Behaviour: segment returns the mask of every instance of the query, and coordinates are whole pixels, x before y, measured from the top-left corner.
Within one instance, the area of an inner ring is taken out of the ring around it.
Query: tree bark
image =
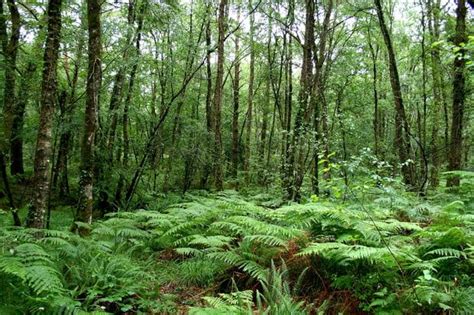
[[[147,2],[143,2],[140,7],[136,34],[135,49],[134,55],[135,61],[132,67],[129,80],[128,88],[125,100],[122,121],[123,149],[122,164],[123,170],[127,170],[129,159],[130,144],[129,127],[130,123],[129,110],[132,99],[136,76],[138,68],[138,59],[140,55],[140,48],[144,17],[147,6]],[[115,204],[118,205],[121,201],[122,192],[125,182],[125,176],[121,173],[117,186],[115,196]]]
[[[245,142],[243,170],[244,170],[246,183],[250,183],[250,172],[251,164],[250,166],[251,148],[251,135],[252,131],[253,109],[254,80],[255,57],[254,40],[254,31],[255,25],[253,12],[250,16],[250,32],[249,36],[250,46],[250,53],[249,76],[248,94],[247,103],[247,110]],[[252,5],[252,1],[250,1],[249,6],[251,9]]]
[[[223,167],[222,165],[223,161],[221,125],[221,120],[222,112],[221,114],[223,91],[224,61],[225,22],[226,18],[225,13],[226,12],[227,0],[221,0],[219,5],[218,28],[217,60],[217,69],[215,91],[213,104],[214,126],[214,182],[217,190],[223,190]]]
[[[395,131],[396,129],[395,141],[398,151],[399,160],[402,165],[401,169],[402,171],[403,180],[408,190],[413,191],[417,190],[415,168],[414,161],[409,161],[411,149],[409,136],[410,132],[403,101],[399,76],[396,59],[389,31],[386,25],[382,7],[381,0],[374,0],[380,27],[388,54],[389,60],[390,81],[392,89],[396,114],[395,123]]]
[[[210,24],[211,4],[209,3],[207,7],[207,11],[208,17],[206,23],[205,35],[206,49],[206,57],[205,61],[206,65],[206,101],[205,105],[206,109],[206,125],[208,136],[207,142],[210,149],[212,142],[210,138],[213,133],[214,126],[213,117],[212,94],[212,79],[211,56],[211,28]],[[204,188],[207,187],[208,183],[209,174],[211,174],[212,164],[206,159],[201,180],[200,186]]]
[[[431,73],[433,84],[433,99],[432,124],[431,137],[429,147],[431,161],[430,178],[430,183],[431,187],[435,188],[439,186],[439,173],[442,155],[440,151],[442,148],[440,144],[439,137],[440,112],[443,107],[443,95],[442,91],[443,87],[440,67],[441,61],[439,47],[432,44],[439,40],[439,22],[440,0],[428,0],[427,10],[428,12],[428,27],[431,39],[430,41],[432,45],[430,57],[431,57]]]
[[[22,156],[19,156],[15,150],[12,153],[11,140],[18,136],[12,130],[14,118],[17,111],[16,94],[15,96],[16,84],[16,76],[17,58],[19,43],[21,23],[20,16],[15,0],[7,0],[7,5],[10,11],[11,29],[9,41],[6,38],[7,34],[5,28],[5,36],[3,45],[4,49],[5,65],[4,103],[3,105],[4,133],[5,139],[10,139],[10,168],[12,175],[23,173],[23,165]],[[2,2],[2,10],[3,8],[3,0]]]
[[[74,67],[72,79],[69,83],[69,91],[65,92],[64,98],[64,102],[60,102],[60,136],[58,153],[55,168],[53,175],[53,186],[58,190],[60,198],[66,198],[69,194],[69,182],[68,173],[69,153],[73,136],[73,131],[71,126],[73,113],[77,103],[76,96],[80,67],[82,63],[83,54],[82,52],[84,44],[84,34],[81,27],[81,31],[76,50],[76,59],[74,63]]]
[[[7,173],[5,157],[2,151],[0,149],[0,175],[2,179],[3,184],[5,193],[8,199],[9,206],[12,213],[13,221],[15,226],[21,226],[21,221],[18,215],[18,213],[14,203],[13,196],[11,191]]]
[[[233,101],[232,124],[232,153],[231,157],[232,163],[231,175],[235,178],[237,178],[238,167],[239,163],[239,117],[240,95],[240,48],[239,46],[240,34],[236,32],[235,41],[235,56],[233,88]],[[240,7],[239,5],[237,16],[237,21],[241,20],[240,19]]]
[[[284,136],[282,150],[282,182],[284,191],[287,199],[290,199],[292,195],[293,171],[293,151],[294,149],[291,142],[292,137],[291,134],[292,120],[293,102],[292,104],[293,96],[293,75],[292,66],[293,62],[292,37],[287,31],[284,38],[285,39],[283,48],[285,52],[285,96],[284,125]],[[294,21],[294,1],[290,1],[287,17],[290,25],[292,25]]]
[[[112,165],[114,161],[113,156],[117,125],[118,125],[118,114],[123,95],[123,89],[125,78],[126,66],[129,60],[129,51],[132,44],[132,32],[134,21],[134,10],[135,2],[134,0],[130,0],[128,6],[128,13],[127,17],[128,27],[125,37],[125,45],[122,57],[122,61],[125,65],[121,65],[114,79],[114,84],[110,100],[109,108],[109,112],[111,116],[110,121],[108,125],[108,129],[106,143],[106,147],[109,155],[108,158]]]
[[[460,45],[467,42],[466,23],[466,17],[467,13],[466,0],[457,0],[456,19],[456,32],[454,38],[453,43],[459,50],[453,64],[454,75],[453,80],[453,92],[452,117],[451,130],[450,149],[448,158],[448,170],[451,171],[460,170],[462,165],[463,139],[463,125],[465,101],[465,75],[466,61],[464,57],[466,53],[466,48]],[[447,181],[447,187],[460,186],[460,180],[459,176],[450,176]]]
[[[35,153],[33,183],[34,187],[32,204],[29,210],[26,224],[28,227],[39,228],[44,228],[44,217],[48,207],[48,201],[50,185],[49,174],[50,161],[52,152],[51,148],[52,128],[52,124],[55,107],[57,86],[57,67],[59,51],[61,24],[61,0],[50,0],[48,3],[47,13],[48,19],[48,28],[44,56],[44,63],[42,84],[41,97],[40,119]]]
[[[300,201],[300,189],[303,182],[305,170],[305,163],[306,149],[303,140],[309,126],[309,117],[311,117],[311,111],[310,104],[313,94],[313,60],[312,55],[315,42],[314,32],[315,18],[315,4],[314,0],[305,0],[306,9],[305,20],[305,31],[303,49],[303,59],[300,80],[300,89],[298,97],[298,108],[293,131],[292,148],[290,152],[290,172],[289,177],[293,179],[291,183],[287,188],[287,198],[296,201]]]
[[[377,61],[379,53],[379,48],[378,44],[375,49],[371,41],[370,30],[368,30],[368,44],[372,60],[372,84],[374,103],[373,127],[374,135],[374,155],[379,159],[380,151],[380,124],[379,103],[378,88],[377,84],[378,76]]]
[[[101,5],[102,1],[98,0],[87,0],[87,8],[88,30],[89,37],[88,42],[88,70],[86,92],[86,102],[84,131],[81,152],[80,196],[76,217],[76,221],[86,222],[90,224],[92,222],[93,206],[93,192],[94,162],[94,147],[97,124],[97,114],[99,103],[99,94],[101,83]],[[84,233],[84,230],[79,229],[79,232]]]

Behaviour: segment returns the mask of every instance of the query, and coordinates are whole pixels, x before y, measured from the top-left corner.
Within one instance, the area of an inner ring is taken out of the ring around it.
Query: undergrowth
[[[471,181],[467,181],[456,194],[440,191],[423,200],[394,188],[381,188],[362,184],[353,190],[330,195],[325,198],[309,198],[304,204],[287,204],[282,206],[278,196],[262,193],[244,197],[233,191],[211,194],[199,192],[171,198],[175,203],[162,201],[146,210],[113,213],[93,224],[82,226],[90,230],[89,236],[83,237],[61,230],[38,230],[3,226],[0,232],[0,314],[68,314],[97,313],[131,314],[140,313],[171,314],[181,313],[200,314],[274,314],[345,313],[358,312],[395,314],[410,313],[441,313],[468,314],[474,310],[474,199]]]

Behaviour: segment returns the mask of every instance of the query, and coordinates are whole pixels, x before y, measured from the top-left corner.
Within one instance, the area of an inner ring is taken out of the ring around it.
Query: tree
[[[239,161],[239,118],[240,96],[240,55],[240,34],[236,31],[235,40],[235,58],[234,67],[233,90],[233,101],[232,124],[232,153],[231,157],[232,163],[232,168],[231,170],[232,176],[236,178],[237,176]],[[240,3],[237,9],[237,23],[240,19]]]
[[[5,59],[5,74],[3,114],[4,120],[4,135],[6,139],[9,139],[9,144],[11,160],[10,168],[12,175],[24,173],[23,167],[22,150],[19,151],[14,140],[21,136],[12,130],[14,120],[18,113],[15,91],[16,91],[16,87],[17,57],[19,48],[19,44],[21,24],[20,15],[15,0],[7,0],[7,4],[10,14],[11,24],[10,39],[7,38],[5,22],[3,18],[3,12],[2,13],[2,24],[1,28],[3,33],[2,38],[2,46]],[[0,3],[3,11],[3,0]]]
[[[214,140],[214,182],[217,190],[223,190],[223,155],[221,123],[222,115],[221,111],[222,109],[223,85],[224,71],[224,48],[225,34],[226,12],[227,0],[221,0],[219,5],[218,22],[218,31],[217,54],[217,71],[213,104]]]
[[[254,90],[255,68],[255,59],[254,36],[254,31],[255,27],[254,23],[254,16],[252,12],[250,15],[250,35],[249,33],[250,57],[249,71],[248,86],[247,109],[246,120],[246,130],[245,143],[244,156],[243,169],[245,173],[246,182],[249,183],[250,179],[250,172],[251,164],[250,166],[251,148],[252,120],[253,120],[253,104]],[[249,6],[251,9],[252,5],[252,1],[250,1]]]
[[[410,135],[410,130],[404,106],[397,63],[390,34],[385,22],[385,20],[381,0],[374,0],[380,28],[388,54],[388,58],[390,77],[390,81],[393,95],[396,114],[395,121],[395,128],[396,130],[395,141],[398,151],[399,161],[402,165],[402,173],[404,182],[409,190],[417,190],[415,168],[414,161],[410,161],[411,154]]]
[[[466,53],[465,47],[461,46],[467,42],[466,23],[466,17],[467,13],[466,0],[457,0],[456,17],[456,32],[453,41],[453,43],[458,49],[453,65],[454,76],[453,77],[453,93],[452,116],[451,130],[450,151],[448,158],[448,170],[453,171],[460,170],[462,165],[463,139],[463,125],[465,101],[465,85],[466,81],[465,74],[466,61],[464,57]],[[453,176],[448,178],[447,185],[449,187],[461,185],[459,176]]]
[[[445,101],[443,95],[443,80],[441,70],[441,65],[440,48],[435,44],[439,41],[440,35],[440,4],[440,0],[428,0],[427,8],[428,14],[428,27],[431,39],[430,41],[432,46],[430,55],[431,63],[431,73],[433,84],[433,96],[434,108],[432,122],[432,127],[430,144],[431,164],[430,183],[432,187],[437,187],[439,184],[439,171],[441,163],[442,154],[441,153],[442,147],[439,140],[439,129],[440,119],[439,114],[444,106]]]
[[[84,129],[81,150],[80,198],[76,215],[76,221],[91,223],[93,210],[93,190],[94,168],[94,148],[97,123],[97,114],[99,103],[99,94],[100,90],[102,73],[101,64],[101,52],[102,48],[101,37],[101,0],[87,0],[88,40],[88,69],[86,93],[86,103]]]
[[[314,96],[313,83],[313,48],[315,41],[314,31],[315,17],[315,4],[314,0],[305,0],[305,28],[303,50],[303,59],[300,80],[300,89],[298,97],[298,109],[294,124],[291,154],[289,159],[290,171],[288,175],[293,181],[286,187],[287,197],[291,200],[300,201],[300,189],[304,178],[306,167],[306,153],[304,140],[308,130],[312,109],[310,105],[311,100]]]
[[[57,67],[59,51],[61,24],[61,0],[49,0],[47,9],[48,27],[44,55],[44,63],[41,94],[40,119],[37,137],[34,164],[34,169],[33,184],[35,188],[33,192],[33,199],[28,214],[27,223],[27,227],[44,228],[44,219],[48,206],[48,199],[50,191],[49,169],[52,152],[51,145],[52,122],[55,109],[57,86]]]

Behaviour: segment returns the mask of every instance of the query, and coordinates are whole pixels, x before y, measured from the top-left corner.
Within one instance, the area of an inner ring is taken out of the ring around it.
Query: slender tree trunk
[[[249,76],[248,94],[247,103],[247,110],[246,127],[244,156],[244,160],[243,167],[245,174],[245,179],[248,184],[250,181],[250,172],[251,164],[250,166],[251,148],[251,139],[253,115],[253,103],[255,67],[255,59],[254,36],[254,31],[255,25],[253,12],[250,16],[250,32],[249,36],[250,46],[250,53]],[[249,5],[250,9],[252,6],[252,1],[250,0]]]
[[[64,136],[67,132],[63,128],[59,127],[58,133],[60,134],[60,138],[58,151],[57,155],[56,162],[53,167],[52,182],[52,189],[55,189],[57,186],[60,174],[64,169],[65,155],[66,148],[69,144],[69,141],[65,141],[66,138]],[[64,89],[63,91],[59,93],[58,102],[59,112],[59,118],[60,124],[68,125],[65,119],[67,103],[67,93]]]
[[[377,158],[379,158],[380,150],[380,124],[379,117],[380,119],[379,108],[379,100],[377,83],[378,77],[377,61],[379,52],[379,48],[378,44],[375,49],[371,39],[370,30],[368,30],[368,45],[372,60],[372,84],[374,103],[373,127],[374,135],[374,153]]]
[[[12,175],[24,173],[23,158],[23,127],[24,123],[26,106],[31,93],[34,75],[36,71],[36,64],[30,61],[27,65],[20,82],[20,92],[17,98],[13,116],[10,139],[11,170]]]
[[[303,46],[303,60],[300,81],[300,89],[298,99],[299,106],[295,120],[292,143],[293,148],[291,152],[290,161],[293,182],[289,188],[292,193],[288,196],[291,200],[300,201],[300,189],[304,179],[305,171],[306,149],[304,143],[306,133],[309,126],[309,119],[311,116],[311,110],[310,105],[313,95],[313,60],[312,56],[315,39],[314,35],[315,15],[315,4],[314,0],[305,0],[306,9],[304,45]]]
[[[80,192],[80,198],[76,216],[76,221],[91,223],[93,211],[93,182],[95,161],[94,156],[94,147],[97,124],[97,114],[99,103],[99,94],[101,83],[101,5],[102,1],[98,0],[87,0],[87,8],[88,30],[89,37],[88,42],[88,70],[86,92],[86,102],[84,132],[82,142],[81,157]],[[86,231],[80,229],[81,234]]]
[[[51,148],[52,126],[56,99],[57,81],[57,67],[59,51],[61,24],[61,0],[50,0],[48,3],[47,13],[48,17],[48,28],[44,56],[44,62],[41,99],[40,118],[34,163],[33,186],[34,184],[32,205],[30,207],[26,223],[28,227],[39,228],[44,228],[44,219],[48,206],[49,191],[50,187],[49,172],[50,161],[52,152]]]
[[[73,136],[73,131],[70,126],[72,121],[74,110],[76,107],[76,95],[80,69],[82,62],[83,54],[82,52],[84,44],[84,35],[81,27],[81,31],[76,50],[76,59],[74,63],[74,68],[71,82],[69,84],[69,92],[66,92],[63,107],[61,107],[61,103],[60,101],[61,119],[60,136],[58,154],[53,175],[53,187],[59,190],[59,198],[65,198],[69,196],[69,182],[68,173],[69,153]]]
[[[258,149],[258,156],[259,166],[258,164],[259,172],[259,184],[265,185],[266,181],[266,175],[264,161],[265,163],[265,151],[267,139],[268,127],[268,120],[270,104],[270,81],[268,77],[267,79],[265,90],[265,95],[264,100],[262,106],[262,126],[260,136],[260,143]]]
[[[23,152],[12,151],[12,147],[11,140],[17,137],[12,128],[16,113],[18,112],[17,107],[15,91],[16,87],[16,77],[17,57],[19,45],[20,31],[21,26],[20,15],[15,0],[7,0],[7,5],[10,11],[11,29],[9,41],[5,39],[6,46],[4,43],[5,73],[4,96],[3,112],[4,126],[4,133],[5,139],[10,139],[10,168],[12,175],[23,173],[23,161],[22,156],[17,155]],[[4,36],[6,37],[6,32]]]
[[[214,137],[215,142],[214,153],[214,179],[216,190],[223,190],[223,154],[222,149],[221,118],[222,114],[221,114],[223,91],[224,61],[224,50],[226,13],[227,0],[221,0],[219,5],[218,28],[217,60],[217,69],[215,89],[213,106],[214,105],[213,111],[214,119]]]
[[[211,56],[211,28],[210,24],[211,4],[208,4],[207,8],[207,12],[208,16],[206,23],[205,35],[206,49],[207,49],[206,56],[206,125],[208,136],[208,146],[210,149],[212,142],[210,138],[213,133],[214,127],[213,117],[212,94],[212,79]],[[206,159],[202,176],[200,186],[204,188],[208,185],[208,181],[209,175],[211,171],[212,166],[209,160],[211,159]]]
[[[292,104],[293,94],[293,85],[292,64],[293,60],[292,55],[292,40],[290,36],[288,36],[288,41],[285,41],[287,58],[285,68],[285,107],[284,130],[284,138],[283,153],[282,174],[283,178],[282,180],[283,188],[288,198],[291,198],[292,194],[293,170],[293,160],[292,160],[294,148],[291,143],[292,135],[291,136],[292,118],[292,114],[293,108]]]
[[[394,103],[396,112],[395,125],[396,134],[395,141],[398,150],[399,162],[402,163],[402,174],[404,182],[409,190],[413,191],[418,189],[416,182],[415,165],[409,161],[411,153],[410,141],[409,137],[410,133],[408,122],[406,116],[402,95],[396,59],[389,31],[385,23],[384,15],[381,3],[381,0],[374,0],[380,27],[387,50],[389,59],[390,80],[394,99]]]
[[[8,202],[11,210],[14,223],[15,226],[21,226],[21,221],[18,215],[18,213],[14,203],[13,196],[11,191],[7,173],[5,157],[2,151],[0,151],[0,175],[2,179],[3,184],[5,193],[8,199]]]
[[[130,102],[131,104],[134,88],[136,75],[138,68],[138,58],[140,55],[140,47],[142,32],[144,17],[147,4],[148,3],[144,2],[141,5],[139,14],[136,34],[135,51],[134,55],[135,61],[132,67],[130,75],[127,93],[125,99],[122,121],[123,148],[122,165],[123,169],[118,182],[115,195],[115,203],[116,205],[120,204],[122,197],[122,192],[125,182],[125,177],[123,173],[128,167],[130,146],[129,126],[130,122],[129,114]]]
[[[231,158],[232,162],[232,166],[231,173],[234,178],[237,178],[238,167],[239,161],[239,117],[240,95],[240,57],[239,38],[240,34],[236,32],[235,41],[235,60],[234,69],[233,92],[233,101],[232,124],[232,154]],[[239,5],[237,16],[237,21],[241,20],[240,19],[240,7]]]
[[[439,135],[440,113],[443,106],[442,85],[440,67],[441,62],[439,48],[432,44],[439,40],[439,22],[440,0],[428,0],[428,4],[427,8],[428,14],[428,26],[431,37],[431,42],[432,46],[431,51],[431,73],[433,84],[433,91],[434,101],[432,113],[432,124],[431,137],[429,147],[431,162],[430,183],[431,187],[435,188],[439,186],[439,172],[442,156],[440,151],[442,148],[440,144]]]
[[[125,45],[122,57],[122,61],[124,64],[119,69],[114,79],[114,84],[110,100],[109,108],[109,112],[111,116],[108,126],[109,127],[106,143],[106,148],[109,154],[108,158],[110,163],[114,162],[113,156],[117,125],[118,126],[119,110],[123,95],[123,88],[125,80],[126,65],[129,59],[130,53],[129,53],[132,42],[133,28],[134,20],[135,0],[130,0],[128,6],[128,13],[127,17],[128,27],[125,37]]]
[[[466,53],[466,48],[460,45],[463,43],[467,43],[466,22],[467,9],[466,4],[466,0],[457,0],[456,19],[456,31],[453,43],[459,50],[453,64],[454,71],[453,86],[453,96],[452,115],[451,134],[450,147],[448,163],[448,170],[451,171],[460,170],[462,165],[463,139],[463,125],[465,101],[465,84],[466,80],[465,76],[466,60],[464,57]],[[449,176],[447,183],[447,187],[460,186],[460,180],[459,176]]]
[[[329,111],[327,102],[325,96],[325,90],[327,67],[327,59],[329,55],[329,48],[331,45],[332,38],[331,34],[334,30],[330,24],[333,11],[334,2],[333,0],[329,0],[327,4],[325,15],[323,22],[322,29],[320,33],[320,39],[317,51],[314,52],[315,62],[314,87],[315,91],[313,93],[315,97],[312,107],[321,106],[321,139],[323,158],[323,178],[326,180],[330,180],[331,176],[330,169],[330,151],[329,146],[330,142],[329,125]],[[316,139],[316,151],[318,151],[318,144]],[[316,193],[315,188],[312,192]],[[316,127],[316,135],[318,131]],[[314,155],[316,160],[316,153]],[[314,109],[316,113],[318,111]],[[314,174],[316,177],[318,174]]]

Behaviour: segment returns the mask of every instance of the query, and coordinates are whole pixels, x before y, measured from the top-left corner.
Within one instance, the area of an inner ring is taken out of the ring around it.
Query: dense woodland
[[[473,1],[469,0],[87,0],[0,0],[0,314],[470,314],[474,313],[474,46]]]

